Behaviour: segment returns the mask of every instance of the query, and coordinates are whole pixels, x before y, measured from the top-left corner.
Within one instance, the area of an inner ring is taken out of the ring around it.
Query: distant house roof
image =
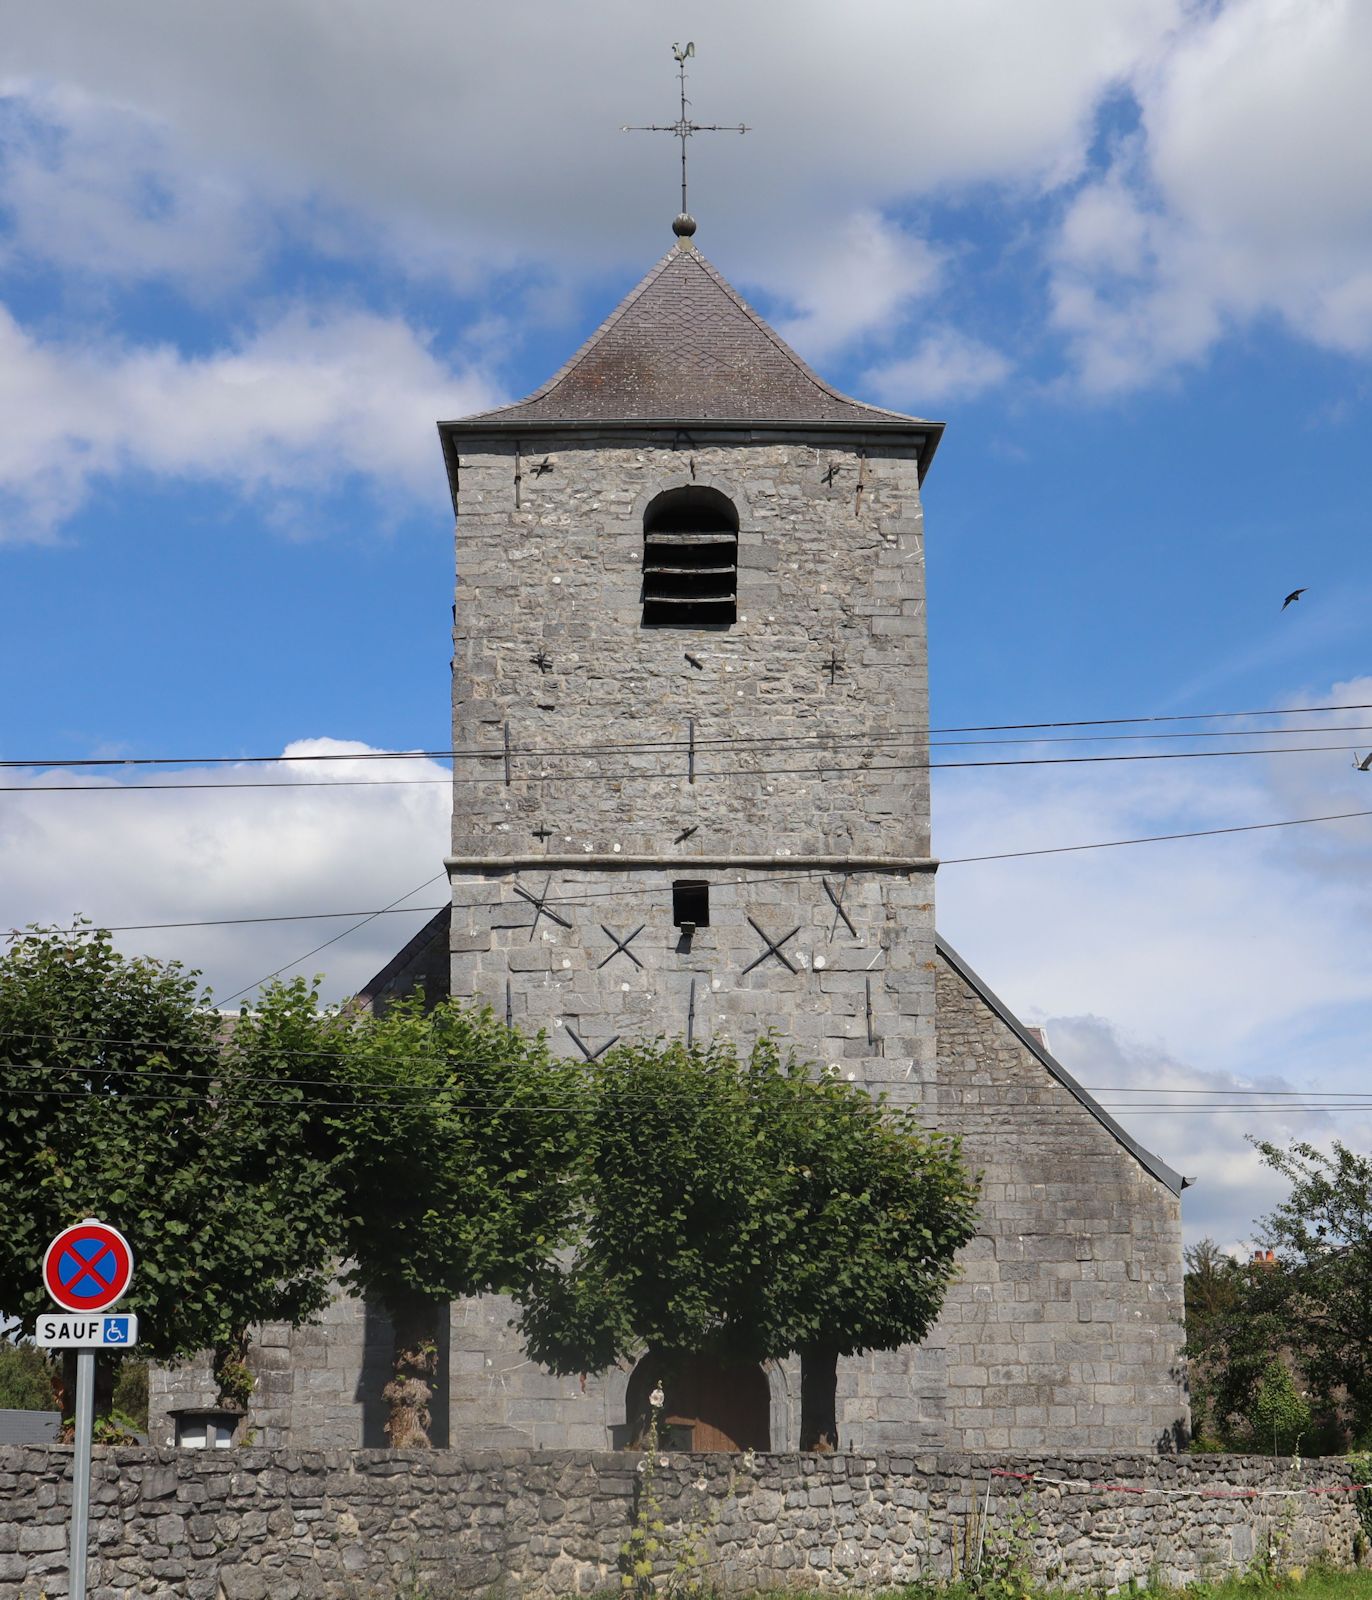
[[[874,406],[847,397],[820,378],[740,296],[686,238],[667,253],[566,364],[537,391],[522,401],[439,427],[441,433],[548,424],[556,426],[612,423],[840,425],[923,433],[921,473],[931,459],[944,425]]]
[[[9,1409],[0,1409],[0,1446],[11,1445],[51,1444],[57,1442],[61,1419],[57,1411],[44,1411]]]
[[[937,952],[968,986],[991,1008],[1047,1070],[1154,1177],[1178,1196],[1190,1182],[1131,1137],[1067,1071],[1048,1050],[1042,1029],[1027,1027],[963,960],[941,936],[936,936]]]

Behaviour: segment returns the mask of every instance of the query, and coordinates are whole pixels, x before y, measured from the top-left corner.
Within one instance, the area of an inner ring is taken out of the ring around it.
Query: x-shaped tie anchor
[[[514,892],[536,907],[530,934],[530,942],[532,942],[541,916],[545,916],[565,929],[571,929],[572,923],[547,907],[548,893],[551,880],[550,876],[545,879],[543,890],[537,895],[529,891],[517,882],[513,884]]]
[[[781,948],[800,931],[800,924],[775,942],[752,917],[748,915],[747,920],[767,946],[766,950],[751,963],[743,969],[741,975],[745,975],[770,957],[774,957],[793,973],[797,970]]]
[[[598,965],[598,970],[608,964],[617,955],[622,953],[630,959],[636,967],[642,969],[643,964],[629,948],[631,944],[644,930],[647,924],[641,925],[626,937],[622,939],[607,926],[601,922],[602,931],[613,941],[615,948]]]
[[[827,878],[822,880],[825,891],[835,910],[835,915],[830,935],[831,943],[836,932],[838,921],[841,919],[851,935],[856,938],[856,930],[852,921],[843,906],[843,900],[849,880],[846,875],[837,895]]]
[[[595,1061],[607,1051],[614,1044],[618,1041],[619,1035],[613,1036],[598,1048],[594,1050],[584,1041],[570,1025],[564,1022],[566,1031],[581,1051],[586,1061]]]

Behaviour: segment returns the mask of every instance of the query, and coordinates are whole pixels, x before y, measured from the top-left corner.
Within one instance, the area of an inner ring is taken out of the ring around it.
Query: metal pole
[[[91,1462],[96,1351],[80,1350],[77,1354],[77,1396],[75,1426],[69,1569],[69,1600],[86,1600]]]

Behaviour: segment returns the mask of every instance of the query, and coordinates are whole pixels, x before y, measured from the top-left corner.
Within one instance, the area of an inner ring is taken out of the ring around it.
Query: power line
[[[1265,756],[1276,754],[1354,753],[1365,745],[1326,744],[1235,749],[1034,757],[1015,757],[975,760],[843,765],[826,763],[816,767],[703,768],[697,763],[695,778],[797,776],[824,780],[837,775],[860,774],[867,777],[896,772],[1188,760]],[[173,791],[309,789],[315,791],[336,787],[405,787],[487,783],[550,784],[596,782],[659,781],[672,775],[656,770],[579,773],[492,773],[436,778],[325,779],[252,780],[244,782],[157,783],[128,785],[38,784],[0,785],[0,793],[62,793],[105,796]]]
[[[375,1093],[382,1085],[365,1085],[366,1092],[339,1099],[299,1094],[285,1099],[234,1093],[234,1083],[220,1084],[219,1091],[164,1092],[140,1089],[119,1091],[118,1103],[183,1103],[202,1100],[224,1109],[246,1106],[293,1110],[310,1109],[398,1109],[423,1103],[420,1098]],[[1101,1105],[1100,1109],[1122,1115],[1316,1115],[1345,1110],[1368,1110],[1360,1101],[1352,1104],[1254,1105],[1243,1103],[1193,1106],[1133,1105]],[[933,1123],[941,1117],[964,1126],[979,1123],[990,1125],[1011,1116],[1040,1114],[1053,1107],[1016,1100],[982,1101],[969,1105],[885,1104],[887,1109],[899,1113],[908,1112]],[[537,1113],[553,1115],[588,1114],[597,1108],[586,1102],[537,1103],[467,1097],[464,1084],[420,1086],[425,1096],[463,1096],[463,1110],[484,1115]],[[0,1096],[27,1098],[82,1099],[99,1101],[107,1096],[92,1088],[19,1087],[0,1083]],[[253,1080],[281,1088],[309,1083],[337,1092],[350,1086],[330,1080],[261,1079]],[[661,1096],[624,1097],[624,1103],[662,1103]],[[99,1076],[96,1069],[69,1067],[56,1069],[70,1076],[83,1071]],[[497,1066],[512,1063],[486,1062],[478,1065]]]
[[[1134,845],[1269,830],[1372,816],[1372,808],[1349,812],[1294,819],[1180,832],[1082,844],[1003,852],[958,858],[945,858],[940,861],[941,866],[1023,858],[1100,849],[1111,849]]]
[[[1252,1110],[1314,1114],[1328,1110],[1372,1110],[1372,1094],[1357,1090],[1245,1090],[1236,1086],[1219,1090],[1138,1088],[1114,1084],[1085,1086],[1087,1093],[1110,1096],[1110,1102],[1102,1101],[1102,1108],[1128,1114],[1135,1112],[1223,1112],[1235,1114]],[[226,1092],[246,1083],[283,1088],[345,1088],[336,1078],[279,1077],[274,1074],[229,1074],[225,1083],[225,1072],[166,1072],[158,1067],[120,1067],[12,1061],[2,1065],[19,1072],[54,1072],[72,1077],[111,1078],[152,1078],[164,1083],[218,1083]],[[463,1084],[399,1083],[380,1085],[366,1085],[369,1094],[383,1093],[377,1104],[387,1104],[394,1095],[396,1105],[431,1094],[466,1093]],[[154,1049],[155,1040],[116,1040],[95,1035],[33,1034],[4,1034],[6,1038],[127,1046],[141,1050]],[[1044,1110],[1015,1098],[1002,1101],[981,1099],[965,1106],[926,1106],[923,1110],[955,1110],[960,1115],[989,1110]],[[279,1059],[336,1059],[337,1050],[273,1050]],[[1216,1099],[1192,1106],[1174,1106],[1155,1098],[1160,1094],[1206,1094]],[[523,1058],[488,1061],[444,1061],[446,1069],[517,1066]],[[396,1056],[393,1065],[433,1061],[433,1056]],[[1145,1094],[1156,1097],[1140,1102],[1118,1101],[1119,1094]],[[468,1097],[470,1106],[481,1107],[506,1102]],[[1267,1104],[1280,1098],[1298,1099],[1300,1105]],[[624,1096],[627,1103],[660,1096]],[[549,1106],[536,1109],[569,1110],[571,1106]],[[310,1104],[310,1095],[290,1104]],[[1243,1096],[1258,1098],[1257,1105]]]
[[[1296,827],[1372,816],[1372,808],[1332,814],[1085,843],[939,859],[939,867],[1061,854]],[[267,924],[357,916],[363,919],[357,926],[384,915],[434,914],[447,908],[458,911],[487,909],[497,902],[485,901],[398,908],[399,901],[369,912],[343,911],[187,920],[126,925],[99,922],[55,931],[75,937],[97,929],[106,932],[160,931],[190,928]],[[561,906],[663,893],[660,885],[628,887],[570,895],[550,895],[544,903]],[[813,880],[831,870],[837,876],[843,876],[838,868],[720,880],[713,886],[722,889],[762,884],[770,885]],[[685,855],[673,867],[690,868],[693,860]],[[13,931],[3,937],[12,942],[28,935]],[[439,872],[420,888],[446,875]],[[337,937],[346,937],[351,928]]]
[[[400,896],[378,911],[366,915],[359,921],[311,950],[228,996],[223,1003],[227,1004],[305,961],[366,925],[382,914],[395,908],[404,900],[442,878],[446,877],[446,871],[435,874],[413,889]]]
[[[102,757],[0,758],[0,769],[26,768],[243,765],[289,762],[315,762],[503,757],[503,746],[392,752],[375,751],[261,755],[177,757]],[[1372,709],[1372,702],[1238,711],[1058,720],[1001,724],[945,726],[902,730],[918,736],[959,733],[1024,732],[1062,728],[1159,725],[1190,721],[1231,720],[1253,717],[1282,717]],[[688,740],[628,742],[582,747],[601,751],[685,747]],[[809,735],[747,736],[730,735],[698,740],[697,744],[757,742],[807,737],[830,738],[824,733]],[[1323,731],[1278,729],[1270,730],[1235,730],[1249,733]],[[562,751],[527,751],[523,754],[574,753]]]

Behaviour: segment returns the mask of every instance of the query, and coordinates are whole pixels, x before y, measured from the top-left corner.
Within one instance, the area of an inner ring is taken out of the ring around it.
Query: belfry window
[[[644,518],[643,626],[729,626],[736,620],[738,517],[732,502],[719,491],[703,486],[690,486],[664,492],[650,503]]]

